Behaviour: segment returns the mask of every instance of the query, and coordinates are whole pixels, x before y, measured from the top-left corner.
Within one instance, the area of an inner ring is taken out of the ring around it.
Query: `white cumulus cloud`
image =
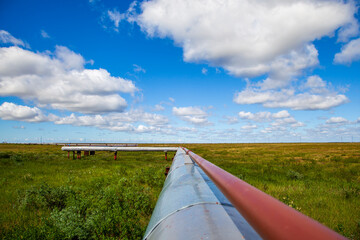
[[[353,40],[348,43],[344,46],[342,47],[341,52],[336,54],[334,58],[334,62],[340,64],[350,64],[351,62],[360,60],[360,38]]]
[[[262,121],[270,119],[271,115],[271,113],[269,112],[261,112],[254,114],[250,112],[246,112],[242,111],[238,113],[239,117],[242,119],[257,121]]]
[[[53,114],[45,115],[42,110],[36,107],[23,106],[8,102],[4,102],[0,107],[0,119],[5,120],[9,120],[29,122],[52,122],[59,125],[67,125],[80,126],[95,127],[101,129],[106,129],[112,131],[141,132],[154,132],[163,133],[169,131],[168,120],[165,116],[156,114],[148,113],[141,110],[132,110],[128,112],[118,113],[113,113],[102,115],[77,115],[73,113],[70,116],[60,117]]]
[[[277,112],[273,113],[269,112],[256,112],[258,113],[246,112],[242,111],[238,113],[238,115],[241,119],[246,120],[257,122],[266,122],[270,123],[270,127],[266,128],[265,127],[265,131],[273,131],[281,129],[283,130],[289,127],[296,128],[305,126],[305,124],[296,120],[295,118],[291,116],[289,112],[285,110],[284,110]],[[253,129],[248,126],[254,126],[258,127],[256,125],[248,124],[241,128],[244,129]]]
[[[4,120],[13,120],[17,121],[34,122],[42,122],[55,120],[58,118],[57,117],[53,115],[45,116],[41,110],[39,108],[35,107],[31,107],[20,105],[15,104],[10,102],[4,102],[0,107],[0,118]]]
[[[151,0],[140,3],[141,11],[136,17],[137,24],[151,37],[170,38],[174,40],[176,45],[182,46],[184,60],[190,62],[207,63],[212,66],[225,68],[231,74],[242,77],[265,76],[265,79],[251,87],[243,90],[234,96],[234,102],[241,104],[261,104],[266,107],[283,107],[300,110],[309,110],[328,109],[348,102],[347,96],[326,90],[326,82],[314,77],[308,79],[308,85],[298,90],[294,85],[298,81],[298,77],[319,64],[317,49],[312,42],[326,36],[332,37],[337,34],[338,42],[345,42],[359,34],[359,25],[355,16],[357,9],[355,2],[338,0],[292,0],[288,1],[278,0],[270,1],[254,0],[227,0],[223,1],[211,0],[205,2],[200,0]],[[335,62],[351,61],[357,58],[357,51],[352,51],[353,55],[341,53],[335,57]],[[351,42],[349,49],[355,47],[355,42]],[[344,52],[348,45],[343,48]]]
[[[290,87],[279,90],[276,89],[264,90],[260,87],[249,86],[244,90],[235,94],[233,100],[236,104],[261,104],[265,107],[274,108],[289,108],[295,110],[326,110],[348,102],[348,98],[344,95],[336,92],[328,87],[327,83],[317,76],[310,76],[304,84],[298,88],[303,90],[303,92]]]
[[[346,119],[342,117],[332,117],[325,122],[328,124],[338,124],[346,123],[350,122]]]
[[[315,75],[313,76],[311,76],[307,78],[307,81],[305,85],[308,88],[322,88],[326,87],[326,82],[322,80],[319,76]]]
[[[106,69],[85,69],[85,60],[81,55],[74,52],[65,47],[57,46],[54,53],[42,53],[34,52],[17,47],[6,47],[0,48],[0,96],[16,96],[26,100],[31,100],[40,106],[49,106],[55,109],[59,109],[85,113],[98,113],[116,111],[123,111],[127,105],[126,100],[119,95],[119,92],[133,94],[137,89],[132,81],[117,77],[113,77]]]
[[[276,113],[273,113],[272,116],[274,118],[285,118],[290,117],[290,115],[288,111],[284,110],[280,111]]]
[[[208,115],[205,111],[198,107],[194,107],[190,106],[191,107],[173,107],[172,111],[174,115],[179,117],[183,120],[191,123],[197,125],[209,125],[208,118],[207,120]]]
[[[272,1],[232,0],[219,1],[215,0],[204,1],[198,0],[152,0],[141,3],[141,12],[137,17],[137,22],[143,30],[150,36],[163,38],[168,37],[172,39],[183,48],[185,61],[192,62],[201,62],[205,61],[214,66],[221,66],[233,74],[240,76],[255,76],[270,72],[275,77],[284,74],[290,76],[295,75],[303,69],[317,63],[317,52],[313,45],[309,43],[324,36],[331,36],[340,27],[339,38],[345,39],[357,33],[356,26],[357,22],[354,16],[357,9],[352,1],[328,0],[294,0],[288,1],[276,0]],[[300,63],[298,56],[306,61]],[[286,68],[283,74],[282,67]]]
[[[256,121],[256,122],[269,121],[273,119],[289,118],[290,116],[289,112],[285,110],[280,111],[275,113],[267,112],[260,112],[256,113],[246,112],[242,111],[238,113],[238,116],[242,119]]]
[[[180,108],[174,107],[173,110],[174,115],[179,116],[185,116],[189,115],[198,116],[203,116],[207,115],[205,111],[198,107],[178,107]]]
[[[74,114],[61,118],[54,120],[55,124],[59,124],[63,125],[88,126],[96,127],[100,129],[105,129],[113,131],[141,132],[161,132],[165,131],[164,126],[168,124],[168,119],[162,115],[148,113],[141,110],[132,110],[128,112],[118,113],[112,113],[104,115],[86,115],[78,116]]]

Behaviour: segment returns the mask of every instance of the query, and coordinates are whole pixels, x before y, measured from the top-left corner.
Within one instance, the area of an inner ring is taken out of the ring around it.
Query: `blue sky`
[[[272,1],[228,0],[224,1],[172,0],[128,1],[85,0],[73,1],[33,1],[3,0],[0,4],[0,141],[13,142],[237,142],[317,142],[360,141],[360,42],[358,2],[334,0]]]

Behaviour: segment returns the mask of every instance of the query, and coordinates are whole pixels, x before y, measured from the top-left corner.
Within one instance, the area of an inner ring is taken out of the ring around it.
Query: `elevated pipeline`
[[[176,147],[118,147],[100,146],[65,146],[60,149],[63,151],[114,151],[112,152],[121,151],[149,151],[168,152],[176,152],[178,148]]]
[[[130,147],[100,146],[65,146],[60,149],[63,151],[67,151],[68,153],[68,159],[70,159],[70,151],[74,152],[73,153],[73,159],[75,159],[75,151],[77,154],[77,159],[81,159],[81,154],[82,150],[84,152],[84,156],[92,155],[94,155],[96,151],[105,151],[114,152],[114,158],[116,161],[117,157],[117,152],[120,151],[132,151],[130,152],[139,151],[164,152],[165,154],[165,158],[167,161],[167,152],[176,152],[178,148],[176,147]]]
[[[261,239],[260,237],[241,215],[232,205],[194,161],[186,154],[184,150],[179,148],[175,156],[157,203],[146,231],[144,238],[149,240],[156,239],[187,239]]]

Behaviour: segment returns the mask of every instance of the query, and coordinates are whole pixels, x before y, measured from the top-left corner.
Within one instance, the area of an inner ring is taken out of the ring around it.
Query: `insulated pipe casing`
[[[154,239],[158,240],[177,239],[247,239],[261,239],[258,235],[204,173],[185,153],[182,149],[179,149],[176,154],[153,213],[145,234],[143,239]]]

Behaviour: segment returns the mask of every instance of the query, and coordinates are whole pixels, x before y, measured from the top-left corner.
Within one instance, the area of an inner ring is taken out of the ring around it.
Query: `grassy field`
[[[95,156],[86,157],[79,160],[68,160],[66,152],[59,151],[61,146],[0,144],[0,238],[7,239],[141,239],[146,227],[165,179],[164,168],[171,165],[171,161],[164,161],[164,153],[136,152],[118,152],[118,160],[113,160],[113,153],[97,152]],[[302,144],[182,144],[187,148],[256,187],[351,239],[360,239],[360,143],[304,143]]]

